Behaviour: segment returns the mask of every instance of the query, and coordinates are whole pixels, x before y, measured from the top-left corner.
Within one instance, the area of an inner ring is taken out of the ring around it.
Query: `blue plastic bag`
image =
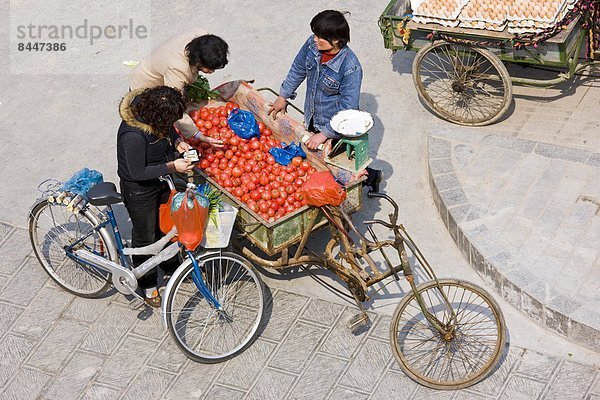
[[[260,136],[260,133],[258,125],[254,116],[251,112],[239,109],[240,108],[233,108],[228,117],[228,122],[229,126],[238,136],[242,138],[247,139]]]
[[[306,154],[299,144],[293,142],[288,145],[282,142],[283,148],[272,147],[269,152],[274,158],[276,162],[282,165],[287,166],[291,161],[293,157],[299,156],[306,159]]]
[[[103,178],[102,174],[98,171],[85,168],[75,173],[69,180],[64,183],[61,189],[62,191],[66,191],[80,195],[87,200],[87,193],[90,188],[95,185],[99,183],[103,182]]]

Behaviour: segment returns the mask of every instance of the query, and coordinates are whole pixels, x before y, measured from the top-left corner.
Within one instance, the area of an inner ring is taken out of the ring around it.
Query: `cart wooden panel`
[[[410,10],[410,0],[392,0],[388,5],[381,16],[379,21],[381,32],[384,38],[384,47],[394,50],[418,50],[432,41],[428,36],[434,31],[456,38],[475,39],[485,41],[506,41],[501,46],[483,46],[496,55],[501,61],[558,67],[565,67],[577,44],[578,36],[581,32],[579,20],[572,21],[568,27],[535,48],[515,48],[510,42],[515,36],[506,30],[500,32],[488,30],[456,27],[447,27],[432,23],[423,24],[408,20],[405,16]],[[398,27],[411,30],[408,45],[404,43]]]

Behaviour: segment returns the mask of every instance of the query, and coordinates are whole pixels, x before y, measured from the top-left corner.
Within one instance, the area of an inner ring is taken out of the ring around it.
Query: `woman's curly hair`
[[[136,116],[140,118],[143,122],[149,125],[155,130],[158,137],[168,137],[169,132],[175,121],[181,119],[185,111],[185,104],[181,92],[173,88],[164,86],[159,86],[152,88],[146,89],[132,102],[131,107]]]

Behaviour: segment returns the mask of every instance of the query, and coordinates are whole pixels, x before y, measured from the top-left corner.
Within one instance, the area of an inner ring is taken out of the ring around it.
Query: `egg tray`
[[[477,29],[489,30],[496,31],[503,31],[507,26],[506,22],[499,24],[492,23],[484,21],[478,21],[473,20],[469,21],[460,21],[459,26],[464,28]]]
[[[511,15],[511,12],[509,12],[507,17],[508,21],[512,22],[516,22],[518,24],[526,26],[531,26],[531,24],[527,25],[526,21],[536,21],[551,24],[555,23],[558,20],[562,19],[567,9],[572,9],[576,0],[563,0],[559,4],[556,12],[553,16],[549,17],[534,17],[530,15],[519,14],[515,15]],[[527,0],[516,0],[512,8],[511,9],[517,10],[519,9],[518,5],[523,4],[527,5],[536,3],[535,1]]]
[[[448,27],[455,27],[459,25],[459,21],[456,19],[451,20],[438,18],[424,17],[412,17],[415,22],[424,24],[431,23],[437,24]]]
[[[438,23],[447,26],[455,26],[459,24],[446,25],[442,22],[437,21],[447,21],[447,23],[452,23],[456,20],[462,9],[470,0],[460,0],[458,4],[454,10],[449,14],[445,16],[440,14],[428,13],[426,14],[418,10],[422,10],[423,5],[429,5],[430,2],[433,2],[437,0],[424,0],[420,5],[418,9],[413,12],[413,18],[416,22],[423,23],[429,23],[427,22]]]
[[[474,22],[478,27],[480,22],[492,24],[496,26],[499,26],[505,23],[509,8],[513,2],[512,0],[506,0],[500,2],[503,3],[504,7],[502,11],[503,17],[502,19],[485,18],[483,14],[477,11],[475,16],[470,16],[468,12],[474,9],[472,0],[470,0],[468,4],[461,10],[459,17],[459,21],[463,22]],[[463,26],[471,26],[467,23]]]

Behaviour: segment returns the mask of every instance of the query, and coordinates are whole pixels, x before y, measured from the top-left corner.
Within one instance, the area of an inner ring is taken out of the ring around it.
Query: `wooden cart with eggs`
[[[585,68],[598,63],[591,57],[581,61],[582,48],[589,34],[589,10],[586,6],[594,2],[570,0],[500,0],[492,2],[487,0],[391,0],[380,17],[379,24],[386,48],[393,50],[417,50],[412,67],[413,80],[419,96],[434,114],[448,121],[462,125],[477,126],[491,124],[502,118],[512,103],[512,83],[540,87],[550,87],[572,79]],[[552,79],[535,79],[510,76],[504,63],[515,63],[556,69],[557,76]],[[547,34],[543,41],[537,39],[543,34]]]

